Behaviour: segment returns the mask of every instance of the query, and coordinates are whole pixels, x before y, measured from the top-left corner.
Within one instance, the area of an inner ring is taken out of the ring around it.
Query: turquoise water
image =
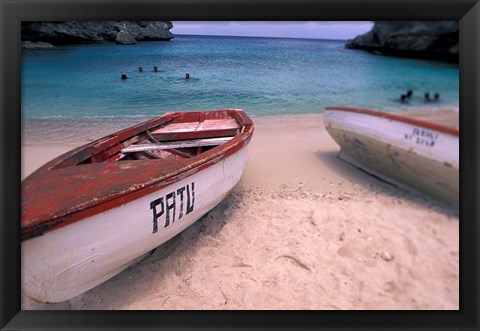
[[[184,111],[206,109],[241,108],[253,117],[272,115],[321,113],[326,105],[339,105],[365,107],[388,111],[394,111],[411,107],[444,105],[459,107],[459,65],[430,61],[379,56],[364,51],[344,49],[345,41],[293,39],[193,36],[177,36],[169,42],[142,42],[135,45],[121,46],[107,43],[103,44],[63,46],[48,50],[22,50],[22,115],[24,119],[60,118],[151,117],[169,111]],[[422,96],[425,91],[441,93],[441,103],[425,103]],[[402,104],[397,100],[409,89],[415,94],[408,104]],[[182,79],[188,71],[191,77],[189,81]],[[120,79],[121,73],[130,77],[126,80]],[[155,65],[159,67],[159,72],[152,71]],[[139,66],[144,67],[144,72],[137,71]]]

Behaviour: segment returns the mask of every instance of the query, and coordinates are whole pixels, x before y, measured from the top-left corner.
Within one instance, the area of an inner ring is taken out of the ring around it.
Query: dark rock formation
[[[173,26],[171,22],[167,21],[65,21],[47,22],[35,21],[33,22],[22,22],[22,41],[40,42],[46,42],[55,45],[78,43],[113,42],[120,44],[132,44],[138,41],[153,40],[169,40],[173,38],[173,34],[169,31]]]
[[[36,42],[24,41],[26,42],[22,42],[22,49],[47,49],[55,47],[52,44],[43,42]]]
[[[121,30],[117,35],[115,39],[115,42],[118,44],[133,44],[137,43],[137,41],[133,35],[128,31],[124,30]]]
[[[458,62],[459,44],[459,27],[457,21],[377,21],[368,33],[361,35],[347,42],[346,47],[371,51],[387,55],[431,59],[452,62]]]

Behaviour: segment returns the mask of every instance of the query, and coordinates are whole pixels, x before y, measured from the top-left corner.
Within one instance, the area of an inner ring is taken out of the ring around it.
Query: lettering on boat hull
[[[440,136],[436,133],[426,129],[420,128],[416,128],[415,126],[410,134],[405,134],[405,139],[409,140],[413,140],[417,144],[429,147],[433,147]]]
[[[161,197],[150,202],[150,208],[153,213],[153,233],[158,232],[158,223],[162,218],[164,221],[164,228],[175,222],[177,216],[179,221],[184,215],[188,215],[194,210],[195,194],[194,192],[195,186],[194,182],[191,183],[177,189],[167,194],[163,197]],[[184,209],[185,201],[186,202],[185,211]]]

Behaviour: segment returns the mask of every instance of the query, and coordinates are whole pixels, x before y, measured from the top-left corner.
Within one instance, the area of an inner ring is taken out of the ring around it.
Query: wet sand
[[[250,145],[248,167],[240,182],[226,200],[186,230],[155,250],[152,254],[101,285],[64,303],[42,304],[22,296],[22,309],[116,309],[125,310],[204,309],[376,309],[400,309],[459,310],[459,220],[457,211],[432,199],[407,192],[374,178],[337,158],[339,147],[324,129],[322,115],[295,116],[254,118],[255,132]],[[128,125],[126,120],[116,121],[95,120],[90,123],[59,121],[52,134],[50,121],[30,121],[24,125],[22,147],[22,179],[51,158],[86,142]]]

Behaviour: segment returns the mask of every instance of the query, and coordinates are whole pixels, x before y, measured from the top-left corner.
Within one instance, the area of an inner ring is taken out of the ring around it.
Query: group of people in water
[[[139,72],[143,72],[144,71],[143,67],[140,66],[138,69]],[[153,69],[154,72],[158,72],[158,67],[156,66],[154,66]]]
[[[124,80],[128,79],[128,76],[126,74],[122,74],[121,77],[122,80]],[[190,78],[190,74],[188,73],[186,73],[184,79],[185,80],[189,80]],[[140,72],[142,72],[144,71],[143,67],[139,66],[141,67],[138,67],[138,71]],[[156,66],[154,66],[153,69],[154,72],[158,72],[158,67]]]
[[[435,101],[435,102],[439,101],[440,96],[439,93],[435,93],[433,96],[433,98],[431,97],[429,92],[425,92],[424,95],[424,101],[428,102],[431,101]],[[408,90],[406,94],[402,94],[400,97],[400,102],[406,102],[413,96],[413,92],[412,90]]]
[[[424,99],[426,102],[435,101],[435,102],[439,101],[440,96],[438,92],[433,95],[433,98],[431,97],[429,92],[425,92],[424,95]],[[404,103],[408,101],[413,95],[413,91],[412,90],[408,90],[406,94],[402,94],[400,97],[400,102]],[[184,79],[185,80],[189,80],[190,78],[190,74],[186,72]],[[124,80],[128,79],[127,75],[126,74],[122,74],[120,79]],[[139,73],[144,71],[143,67],[140,66],[138,69]],[[158,67],[154,65],[153,70],[154,72],[158,72]]]

